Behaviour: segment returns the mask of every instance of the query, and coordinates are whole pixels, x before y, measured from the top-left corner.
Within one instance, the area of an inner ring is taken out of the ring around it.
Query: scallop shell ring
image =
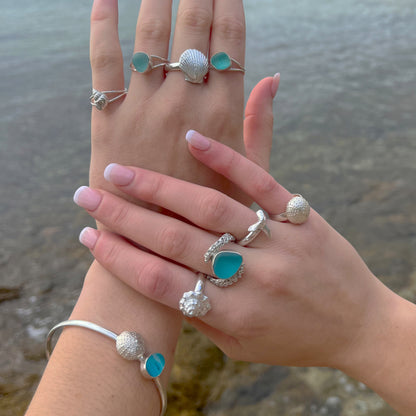
[[[305,223],[308,218],[310,211],[310,206],[306,199],[299,194],[296,194],[288,201],[285,212],[275,216],[274,217],[275,220],[282,222],[288,221],[293,224],[301,224]]]
[[[209,63],[207,57],[203,53],[198,50],[194,49],[187,49],[180,55],[179,62],[166,64],[165,68],[168,71],[176,71],[181,70],[185,75],[185,80],[192,83],[197,83],[199,84],[203,82],[209,70]]]
[[[208,297],[202,293],[204,286],[203,274],[199,272],[199,278],[196,285],[194,291],[185,292],[182,297],[179,303],[179,307],[181,311],[185,316],[190,317],[201,317],[205,315],[211,308],[211,306]]]

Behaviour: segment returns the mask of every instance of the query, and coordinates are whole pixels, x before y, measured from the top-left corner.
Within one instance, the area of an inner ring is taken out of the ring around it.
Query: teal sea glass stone
[[[235,252],[227,251],[221,251],[215,255],[212,261],[212,265],[215,276],[221,279],[228,279],[235,275],[241,266],[243,261],[241,254]]]
[[[211,57],[211,65],[216,69],[220,71],[226,70],[230,68],[232,63],[230,57],[224,52],[219,52]]]
[[[159,353],[156,353],[151,355],[146,359],[145,366],[147,373],[153,378],[160,376],[164,368],[165,364],[165,360],[163,355]]]
[[[133,55],[132,61],[133,65],[137,71],[138,72],[143,73],[147,71],[149,67],[150,59],[148,55],[146,53],[142,52],[138,52]]]

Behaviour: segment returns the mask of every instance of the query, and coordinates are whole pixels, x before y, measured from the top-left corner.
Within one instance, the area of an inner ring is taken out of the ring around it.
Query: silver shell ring
[[[106,108],[108,104],[113,102],[117,100],[127,94],[127,88],[122,90],[100,91],[93,89],[92,94],[89,99],[92,106],[94,106],[100,111]],[[110,99],[108,96],[110,94],[117,94],[116,96]]]
[[[199,84],[203,82],[209,70],[209,65],[207,57],[203,53],[198,50],[194,49],[186,49],[181,55],[178,63],[167,63],[165,66],[166,71],[182,71],[185,76],[185,80],[189,82]]]
[[[283,222],[288,221],[293,224],[302,224],[306,222],[308,218],[310,211],[310,206],[306,199],[299,194],[295,194],[289,201],[287,204],[285,212],[275,216],[274,217],[275,220]]]
[[[235,237],[228,233],[226,233],[219,238],[215,243],[210,246],[204,256],[204,262],[211,262],[212,271],[214,276],[207,276],[207,279],[212,283],[219,287],[226,287],[235,283],[242,277],[244,270],[243,258],[241,254],[237,252],[228,250],[219,251],[224,245],[235,241]]]
[[[198,280],[194,290],[192,291],[185,292],[180,300],[179,305],[180,310],[185,316],[193,318],[194,317],[201,317],[205,315],[211,308],[209,300],[207,296],[203,294],[203,290],[205,285],[205,282],[203,278],[205,275],[201,273],[198,273]]]
[[[143,52],[138,52],[133,55],[132,60],[130,64],[130,69],[134,72],[142,73],[146,73],[151,71],[156,68],[163,67],[170,62],[166,59],[156,55],[149,55]]]
[[[246,246],[247,245],[251,242],[263,231],[269,238],[271,237],[271,233],[269,229],[266,224],[267,218],[263,210],[258,210],[256,213],[259,220],[259,221],[252,225],[248,228],[249,233],[241,240],[240,239],[237,243],[242,246]]]

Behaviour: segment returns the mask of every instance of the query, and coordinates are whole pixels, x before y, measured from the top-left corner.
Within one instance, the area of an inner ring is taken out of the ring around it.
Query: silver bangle
[[[118,335],[91,322],[80,320],[66,320],[54,326],[48,333],[46,343],[46,356],[48,361],[52,351],[51,344],[54,333],[59,329],[67,326],[82,327],[94,331],[110,338],[116,342],[116,348],[119,355],[128,360],[135,360],[140,361],[140,368],[144,377],[153,381],[156,386],[160,396],[161,406],[160,416],[165,414],[167,406],[167,398],[166,393],[160,381],[159,377],[163,370],[165,362],[163,355],[158,353],[149,355],[146,354],[144,340],[142,336],[135,332],[125,331]]]

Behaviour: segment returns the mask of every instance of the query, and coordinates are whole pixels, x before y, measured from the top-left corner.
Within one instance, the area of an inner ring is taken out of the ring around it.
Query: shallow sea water
[[[246,92],[262,77],[281,72],[281,85],[275,107],[276,123],[272,170],[277,179],[291,190],[304,194],[315,208],[352,242],[378,277],[387,285],[412,301],[416,300],[416,95],[416,4],[415,0],[319,1],[246,0],[247,31]],[[2,0],[0,34],[0,158],[2,170],[0,177],[0,335],[0,414],[7,416],[22,415],[44,366],[42,343],[48,328],[68,315],[77,296],[91,256],[77,242],[78,231],[92,221],[71,203],[73,190],[87,182],[89,155],[89,107],[90,73],[88,59],[89,14],[91,2],[74,2],[66,0]],[[218,416],[273,415],[391,416],[397,414],[364,386],[331,369],[299,369],[230,362],[204,338],[185,326],[172,376],[169,414]],[[131,53],[138,1],[120,1],[120,36],[127,66]]]

